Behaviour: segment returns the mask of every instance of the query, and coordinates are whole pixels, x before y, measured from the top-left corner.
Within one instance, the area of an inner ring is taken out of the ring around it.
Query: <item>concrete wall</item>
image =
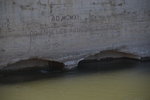
[[[81,60],[90,55],[98,53],[101,51],[106,50],[116,49],[120,51],[132,53],[137,55],[141,57],[150,56],[150,0],[0,0],[0,63],[1,69],[8,64],[16,62],[24,59],[35,58],[39,58],[57,61],[65,63],[67,65],[72,65],[77,64]]]

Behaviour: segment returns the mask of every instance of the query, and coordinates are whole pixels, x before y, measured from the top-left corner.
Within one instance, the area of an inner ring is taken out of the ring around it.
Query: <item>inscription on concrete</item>
[[[64,16],[60,15],[53,15],[51,16],[50,17],[51,21],[72,21],[79,20],[79,15],[62,15]]]

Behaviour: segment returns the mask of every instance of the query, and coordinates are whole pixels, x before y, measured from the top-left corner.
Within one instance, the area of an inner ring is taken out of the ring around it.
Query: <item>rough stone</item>
[[[102,51],[109,50],[116,50],[120,52],[128,53],[136,56],[137,58],[150,57],[150,0],[0,0],[0,68],[1,70],[5,68],[9,65],[24,60],[28,60],[32,58],[43,59],[59,62],[65,64],[67,68],[71,68],[77,65],[79,61],[83,60],[87,58],[92,55],[98,54]]]

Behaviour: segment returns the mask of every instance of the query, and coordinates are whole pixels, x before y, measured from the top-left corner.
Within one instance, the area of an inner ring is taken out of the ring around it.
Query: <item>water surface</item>
[[[55,75],[49,75],[46,77],[32,81],[26,81],[13,83],[9,82],[7,78],[1,78],[0,91],[0,100],[150,100],[150,62],[139,62],[130,64],[124,63],[111,66],[112,67],[111,70],[103,68],[101,68],[101,64],[100,64],[98,63],[92,64],[90,63],[86,66],[98,66],[93,69],[88,69],[88,71],[83,69],[81,70],[76,69],[76,70],[64,73],[59,73]],[[32,74],[27,78],[32,77],[36,77]],[[102,64],[104,66],[109,65],[107,64]],[[123,66],[127,66],[127,68],[121,67]],[[23,79],[23,76],[18,77]],[[119,66],[119,68],[117,67],[113,67],[115,66]]]

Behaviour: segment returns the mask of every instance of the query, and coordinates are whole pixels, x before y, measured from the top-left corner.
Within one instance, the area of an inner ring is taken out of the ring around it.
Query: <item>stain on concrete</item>
[[[1,49],[0,51],[3,52],[7,51],[5,49]]]
[[[118,6],[122,6],[124,4],[121,3],[119,4],[118,5]]]
[[[23,10],[34,10],[34,8],[30,5],[20,5],[20,8]]]
[[[16,2],[14,1],[11,2],[13,3],[11,4],[16,5]]]
[[[45,7],[48,5],[44,3],[43,2],[42,4],[40,0],[36,3],[39,5]]]

